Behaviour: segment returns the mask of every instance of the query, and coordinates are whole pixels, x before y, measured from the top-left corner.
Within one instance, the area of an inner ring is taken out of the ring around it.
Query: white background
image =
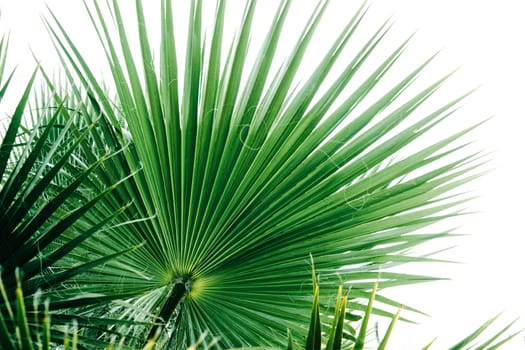
[[[362,28],[374,28],[391,14],[396,23],[386,44],[386,53],[413,31],[417,33],[406,55],[413,58],[415,63],[439,49],[445,48],[425,77],[430,80],[462,64],[462,68],[443,90],[455,96],[481,84],[481,88],[467,100],[457,120],[458,128],[495,116],[475,133],[475,147],[491,152],[490,172],[470,187],[478,197],[467,207],[478,213],[462,218],[460,232],[471,235],[450,243],[459,246],[441,256],[463,263],[451,265],[428,265],[413,268],[415,272],[450,277],[451,280],[395,290],[390,293],[402,302],[420,309],[431,316],[418,319],[420,325],[398,325],[390,349],[418,349],[434,338],[439,337],[433,348],[438,349],[452,345],[487,319],[503,311],[500,325],[521,316],[516,329],[525,327],[525,302],[523,224],[525,191],[523,187],[525,138],[525,87],[525,3],[521,0],[371,0],[372,7]],[[29,47],[49,71],[57,66],[52,47],[40,17],[48,12],[43,0],[0,0],[1,17],[0,26],[11,31],[10,63],[19,66],[14,81],[20,88],[35,66]],[[102,70],[104,58],[96,48],[97,42],[80,0],[47,0],[48,4],[55,12],[94,66],[99,64]],[[344,22],[350,18],[358,2],[341,0],[332,2],[320,32],[334,35]],[[304,20],[303,4],[310,8],[314,1],[299,2],[290,15],[292,22]],[[504,349],[525,349],[522,334]],[[146,9],[155,13],[157,0]],[[331,40],[320,39],[315,47]],[[1,118],[5,118],[6,112],[3,107]],[[270,7],[276,2],[263,2]],[[410,67],[410,58],[404,63]]]

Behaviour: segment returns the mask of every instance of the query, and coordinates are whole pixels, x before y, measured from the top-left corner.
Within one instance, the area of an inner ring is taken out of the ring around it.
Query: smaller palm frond
[[[63,337],[57,329],[71,323],[75,317],[79,326],[84,325],[106,332],[108,324],[113,326],[119,322],[93,319],[87,322],[78,311],[74,317],[74,310],[88,304],[99,304],[104,301],[102,296],[83,292],[70,280],[116,257],[136,248],[132,246],[102,257],[79,249],[79,243],[97,234],[101,235],[128,206],[125,202],[114,212],[90,221],[84,220],[86,213],[94,211],[104,198],[117,189],[128,177],[112,174],[112,182],[101,185],[99,179],[102,173],[108,173],[107,162],[122,150],[104,148],[96,157],[87,158],[84,150],[91,148],[93,129],[98,128],[96,115],[90,114],[91,120],[80,122],[79,112],[68,107],[70,102],[54,93],[52,85],[39,91],[34,90],[34,84],[42,69],[37,67],[31,77],[14,111],[9,117],[9,122],[0,138],[0,216],[0,263],[3,297],[0,304],[0,311],[4,318],[13,316],[10,310],[20,303],[19,285],[23,282],[26,306],[32,303],[34,298],[47,301],[40,303],[34,317],[53,314],[55,320],[49,341],[61,343]],[[29,317],[28,325],[32,340],[41,331],[41,321]],[[0,73],[4,72],[7,52],[6,43],[2,38],[0,42]],[[11,80],[12,73],[4,82],[0,74],[0,98],[4,96]],[[7,322],[5,331],[14,336],[17,323]],[[32,96],[36,99],[34,105],[29,108]],[[74,264],[66,263],[74,257]],[[41,99],[45,95],[52,99]],[[17,340],[6,338],[6,342]]]
[[[342,349],[361,350],[374,347],[378,350],[385,350],[392,335],[394,327],[400,316],[404,306],[400,306],[395,314],[390,316],[391,320],[386,332],[380,340],[376,333],[377,338],[372,341],[367,340],[367,336],[371,333],[368,327],[373,310],[373,305],[378,287],[377,281],[368,299],[367,305],[363,315],[359,317],[356,328],[347,326],[351,322],[345,318],[348,313],[347,307],[348,292],[343,293],[343,285],[339,287],[334,306],[321,305],[319,297],[320,286],[317,278],[313,272],[313,280],[314,290],[311,316],[305,344],[305,350],[338,350]],[[495,332],[487,330],[496,320],[498,316],[490,319],[448,350],[465,350],[475,348],[479,350],[496,350],[518,335],[522,334],[524,330],[509,332],[516,321],[511,322]],[[287,350],[301,348],[295,341],[291,332],[289,332]],[[331,324],[320,320],[328,315],[331,320]],[[430,349],[435,340],[424,346],[423,350]],[[358,333],[353,329],[359,329]]]
[[[346,318],[348,314],[355,322],[356,317],[349,313],[347,307],[349,290],[343,294],[343,285],[339,286],[337,295],[335,301],[335,305],[322,305],[320,302],[319,294],[320,288],[318,279],[314,270],[312,271],[314,290],[311,316],[305,344],[305,350],[338,350],[342,349],[363,350],[368,333],[368,327],[378,286],[376,282],[372,291],[368,298],[367,306],[363,315],[358,317],[357,326],[351,324],[351,320]],[[397,313],[391,316],[391,322],[383,338],[376,349],[380,350],[384,350],[391,335],[395,324],[399,318],[402,308],[400,306]],[[298,346],[294,344],[294,340],[291,332],[289,330],[288,337],[288,350],[292,350]],[[356,332],[356,328],[359,328],[359,333]],[[324,322],[322,318],[326,319]]]
[[[17,288],[16,286],[15,309],[11,308],[4,286],[0,277],[0,289],[2,297],[2,305],[6,307],[0,311],[0,344],[2,349],[7,350],[50,350],[54,348],[52,344],[52,333],[54,333],[53,338],[63,338],[62,343],[65,349],[77,350],[78,341],[78,329],[75,321],[71,321],[71,326],[65,325],[63,335],[58,335],[58,331],[52,329],[50,325],[49,304],[49,300],[45,301],[42,308],[41,302],[40,293],[34,293],[33,308],[27,310],[26,303],[27,298],[24,298],[18,269],[15,273]]]
[[[449,348],[449,350],[457,350],[470,349],[474,348],[480,350],[494,350],[499,348],[506,344],[517,336],[523,333],[524,329],[518,331],[514,331],[509,334],[511,327],[515,324],[517,320],[509,323],[502,328],[495,334],[487,335],[487,330],[497,319],[500,316],[498,315],[488,320],[482,325],[455,345]],[[429,349],[432,343],[427,346],[423,349]],[[485,341],[482,337],[486,337]]]
[[[76,318],[70,319],[68,323],[58,322],[60,327],[52,327],[52,323],[58,315],[53,315],[49,308],[49,298],[43,301],[41,292],[34,293],[31,305],[26,303],[31,300],[24,296],[18,268],[15,273],[17,283],[14,307],[11,307],[11,300],[9,300],[1,278],[0,279],[0,293],[2,304],[5,308],[0,309],[0,349],[5,350],[51,350],[62,349],[66,350],[89,349],[134,350],[139,350],[126,347],[123,343],[118,341],[118,334],[114,337],[112,342],[106,342],[98,340],[94,337],[87,337],[80,328]],[[197,348],[205,340],[207,348],[213,347],[214,341],[206,339],[205,333],[193,347]],[[142,350],[159,349],[159,345],[153,341],[145,346]],[[97,323],[96,319],[90,321],[89,326],[93,327]],[[27,305],[33,306],[28,309]]]

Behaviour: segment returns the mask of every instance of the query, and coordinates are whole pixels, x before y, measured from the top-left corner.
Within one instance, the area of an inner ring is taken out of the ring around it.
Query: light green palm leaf
[[[84,107],[99,110],[109,129],[114,129],[114,138],[95,144],[131,142],[118,161],[125,162],[128,170],[139,170],[118,195],[133,200],[126,221],[134,224],[110,228],[104,240],[84,242],[84,249],[104,253],[120,250],[130,244],[145,243],[141,248],[77,281],[87,290],[95,290],[111,299],[114,290],[135,293],[140,310],[119,309],[125,317],[150,319],[152,313],[172,320],[163,336],[182,347],[194,343],[205,330],[220,336],[221,347],[261,344],[285,345],[287,327],[296,335],[305,334],[310,307],[311,285],[304,285],[310,274],[309,254],[315,258],[317,268],[328,290],[342,282],[352,285],[348,307],[363,310],[356,297],[367,297],[381,269],[381,287],[429,281],[434,277],[404,274],[388,268],[412,261],[433,261],[429,258],[410,256],[410,248],[435,238],[451,235],[447,232],[433,232],[429,225],[459,213],[466,198],[454,190],[477,175],[474,171],[482,161],[478,154],[468,152],[461,140],[471,129],[456,131],[405,156],[404,149],[452,116],[464,97],[445,103],[426,115],[418,109],[440,88],[448,76],[416,92],[408,88],[434,57],[416,67],[379,97],[373,92],[395,65],[409,42],[403,42],[361,80],[356,80],[390,30],[389,22],[375,31],[333,82],[327,78],[344,49],[358,33],[366,8],[360,8],[310,75],[297,84],[298,71],[328,2],[320,1],[284,62],[276,62],[276,52],[291,1],[281,1],[254,62],[248,60],[256,1],[247,1],[235,40],[223,35],[228,11],[227,1],[217,1],[213,27],[203,26],[202,1],[191,1],[184,60],[175,43],[181,36],[175,28],[172,2],[161,0],[160,66],[156,67],[141,1],[136,1],[140,50],[133,51],[117,0],[110,4],[114,28],[99,3],[87,6],[101,40],[112,73],[116,102],[108,96],[57,19],[48,25],[73,83],[78,78],[77,90],[90,96]],[[101,216],[109,215],[119,206],[119,200],[110,197],[97,207]],[[181,302],[169,307],[176,294],[177,285],[185,285]],[[386,304],[396,304],[378,294],[376,299]],[[326,308],[331,300],[322,294],[321,302]],[[346,89],[354,79],[357,83],[351,92]],[[142,337],[152,330],[142,329]]]

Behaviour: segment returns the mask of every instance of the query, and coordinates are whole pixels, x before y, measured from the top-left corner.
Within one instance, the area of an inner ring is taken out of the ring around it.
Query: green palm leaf
[[[482,325],[473,332],[456,344],[449,349],[452,350],[458,350],[476,347],[474,348],[482,350],[485,349],[497,349],[524,331],[522,330],[509,334],[506,332],[515,324],[516,320],[510,323],[489,338],[489,339],[482,342],[479,338],[486,333],[487,328],[491,326],[498,317],[498,315],[488,320]]]
[[[119,149],[105,150],[96,158],[86,159],[82,150],[90,147],[96,124],[95,118],[88,123],[80,123],[75,112],[68,109],[69,101],[54,95],[56,104],[42,99],[29,108],[31,97],[50,95],[46,86],[40,91],[33,90],[40,68],[37,68],[31,77],[0,139],[0,242],[0,273],[2,297],[0,301],[1,337],[2,348],[10,349],[14,348],[31,349],[42,346],[47,349],[54,343],[62,343],[64,336],[61,329],[76,322],[72,319],[60,319],[51,328],[47,320],[49,316],[72,312],[82,298],[89,304],[100,304],[99,298],[89,297],[70,282],[72,278],[82,274],[128,251],[129,247],[104,257],[91,257],[85,254],[86,261],[74,260],[74,265],[65,263],[69,255],[82,254],[78,249],[79,244],[113,224],[115,219],[125,210],[126,204],[110,215],[98,218],[92,222],[83,221],[88,211],[92,219],[98,206],[108,198],[129,175],[112,174],[112,181],[101,186],[96,184],[100,170],[107,172],[108,160],[119,153]],[[0,39],[0,100],[7,90],[13,73],[3,82],[3,76],[7,53],[7,40]],[[102,345],[108,342],[89,340],[81,336],[78,343]],[[92,324],[95,319],[77,324],[84,326]],[[21,289],[22,281],[25,287],[23,295]],[[33,302],[34,308],[25,308]],[[98,327],[105,331],[108,327]],[[77,339],[78,333],[72,336]]]
[[[114,307],[112,315],[138,320],[157,315],[164,331],[160,336],[179,348],[194,344],[203,332],[220,335],[220,347],[251,345],[286,345],[286,329],[306,337],[311,288],[303,284],[309,277],[309,254],[314,256],[317,269],[328,287],[336,287],[342,282],[353,285],[348,302],[350,309],[364,309],[356,298],[367,298],[381,269],[381,287],[386,287],[434,280],[428,276],[414,276],[391,269],[402,263],[434,260],[410,255],[410,249],[432,239],[449,236],[450,232],[433,232],[429,225],[462,212],[459,207],[467,200],[454,190],[474,177],[482,160],[477,153],[467,154],[462,139],[472,128],[454,132],[405,156],[404,150],[453,115],[465,95],[424,114],[418,108],[434,95],[448,76],[417,92],[408,88],[434,57],[415,68],[378,98],[374,93],[385,75],[394,68],[409,41],[403,42],[360,80],[356,80],[387,35],[391,24],[387,23],[374,32],[333,82],[327,78],[345,47],[358,35],[366,9],[359,9],[311,74],[297,84],[298,71],[328,2],[320,1],[284,62],[275,62],[277,47],[291,2],[283,0],[278,7],[253,64],[247,57],[253,48],[249,43],[257,2],[248,0],[235,39],[228,41],[223,29],[226,20],[227,1],[217,1],[212,28],[205,27],[202,20],[203,2],[191,1],[184,60],[176,51],[175,39],[179,38],[171,1],[161,0],[160,65],[157,70],[141,1],[135,1],[140,45],[138,52],[133,51],[117,0],[109,4],[113,22],[97,2],[87,6],[111,69],[116,100],[109,97],[58,20],[47,24],[78,96],[84,93],[90,97],[82,109],[98,111],[113,137],[94,143],[94,149],[129,143],[122,157],[115,157],[115,169],[143,170],[112,195],[103,198],[97,208],[97,217],[112,215],[124,199],[134,199],[121,219],[135,224],[112,226],[104,239],[84,241],[81,249],[102,255],[144,242],[143,247],[77,280],[84,290],[100,293],[109,301],[115,292],[135,294],[134,309]],[[158,328],[137,328],[127,332],[147,338]],[[329,305],[329,295],[320,295],[320,305]],[[396,306],[395,302],[377,295],[376,300]],[[355,80],[353,91],[345,89]]]

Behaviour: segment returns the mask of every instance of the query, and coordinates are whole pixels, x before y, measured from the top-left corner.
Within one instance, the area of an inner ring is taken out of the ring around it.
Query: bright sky
[[[392,14],[396,24],[391,35],[392,40],[385,44],[387,51],[413,31],[418,31],[406,55],[417,61],[444,47],[444,51],[428,74],[428,78],[438,76],[460,65],[464,66],[445,88],[453,97],[481,84],[481,88],[466,103],[457,122],[462,125],[469,125],[490,116],[495,116],[475,134],[476,147],[492,152],[489,168],[494,170],[472,185],[474,194],[480,196],[467,206],[478,213],[462,218],[460,232],[472,235],[451,243],[459,246],[442,256],[464,263],[452,265],[428,265],[413,269],[427,274],[451,277],[448,281],[395,290],[391,293],[399,300],[422,310],[432,316],[419,319],[421,325],[399,325],[392,340],[392,349],[418,349],[437,336],[435,350],[451,345],[489,318],[502,311],[501,321],[510,321],[520,316],[519,326],[525,327],[525,288],[523,268],[525,264],[523,215],[525,191],[522,185],[525,142],[525,87],[525,46],[524,42],[525,24],[525,3],[521,0],[501,0],[497,1],[473,0],[373,0],[370,13],[363,26],[373,28]],[[43,0],[0,0],[1,17],[0,27],[11,31],[11,63],[20,65],[15,83],[23,82],[35,65],[27,47],[31,47],[44,66],[50,69],[57,65],[51,44],[39,17],[47,12]],[[95,49],[96,37],[92,31],[80,0],[48,0],[47,4],[53,9],[86,54],[87,59],[96,65],[104,60]],[[351,17],[355,1],[333,0],[323,28],[328,35],[337,32],[338,26]],[[521,336],[504,349],[525,349],[525,339]],[[147,10],[156,11],[157,1],[145,2],[151,5]],[[300,3],[312,5],[313,1],[307,0]],[[296,19],[305,20],[301,14]],[[274,2],[260,1],[266,4]]]

